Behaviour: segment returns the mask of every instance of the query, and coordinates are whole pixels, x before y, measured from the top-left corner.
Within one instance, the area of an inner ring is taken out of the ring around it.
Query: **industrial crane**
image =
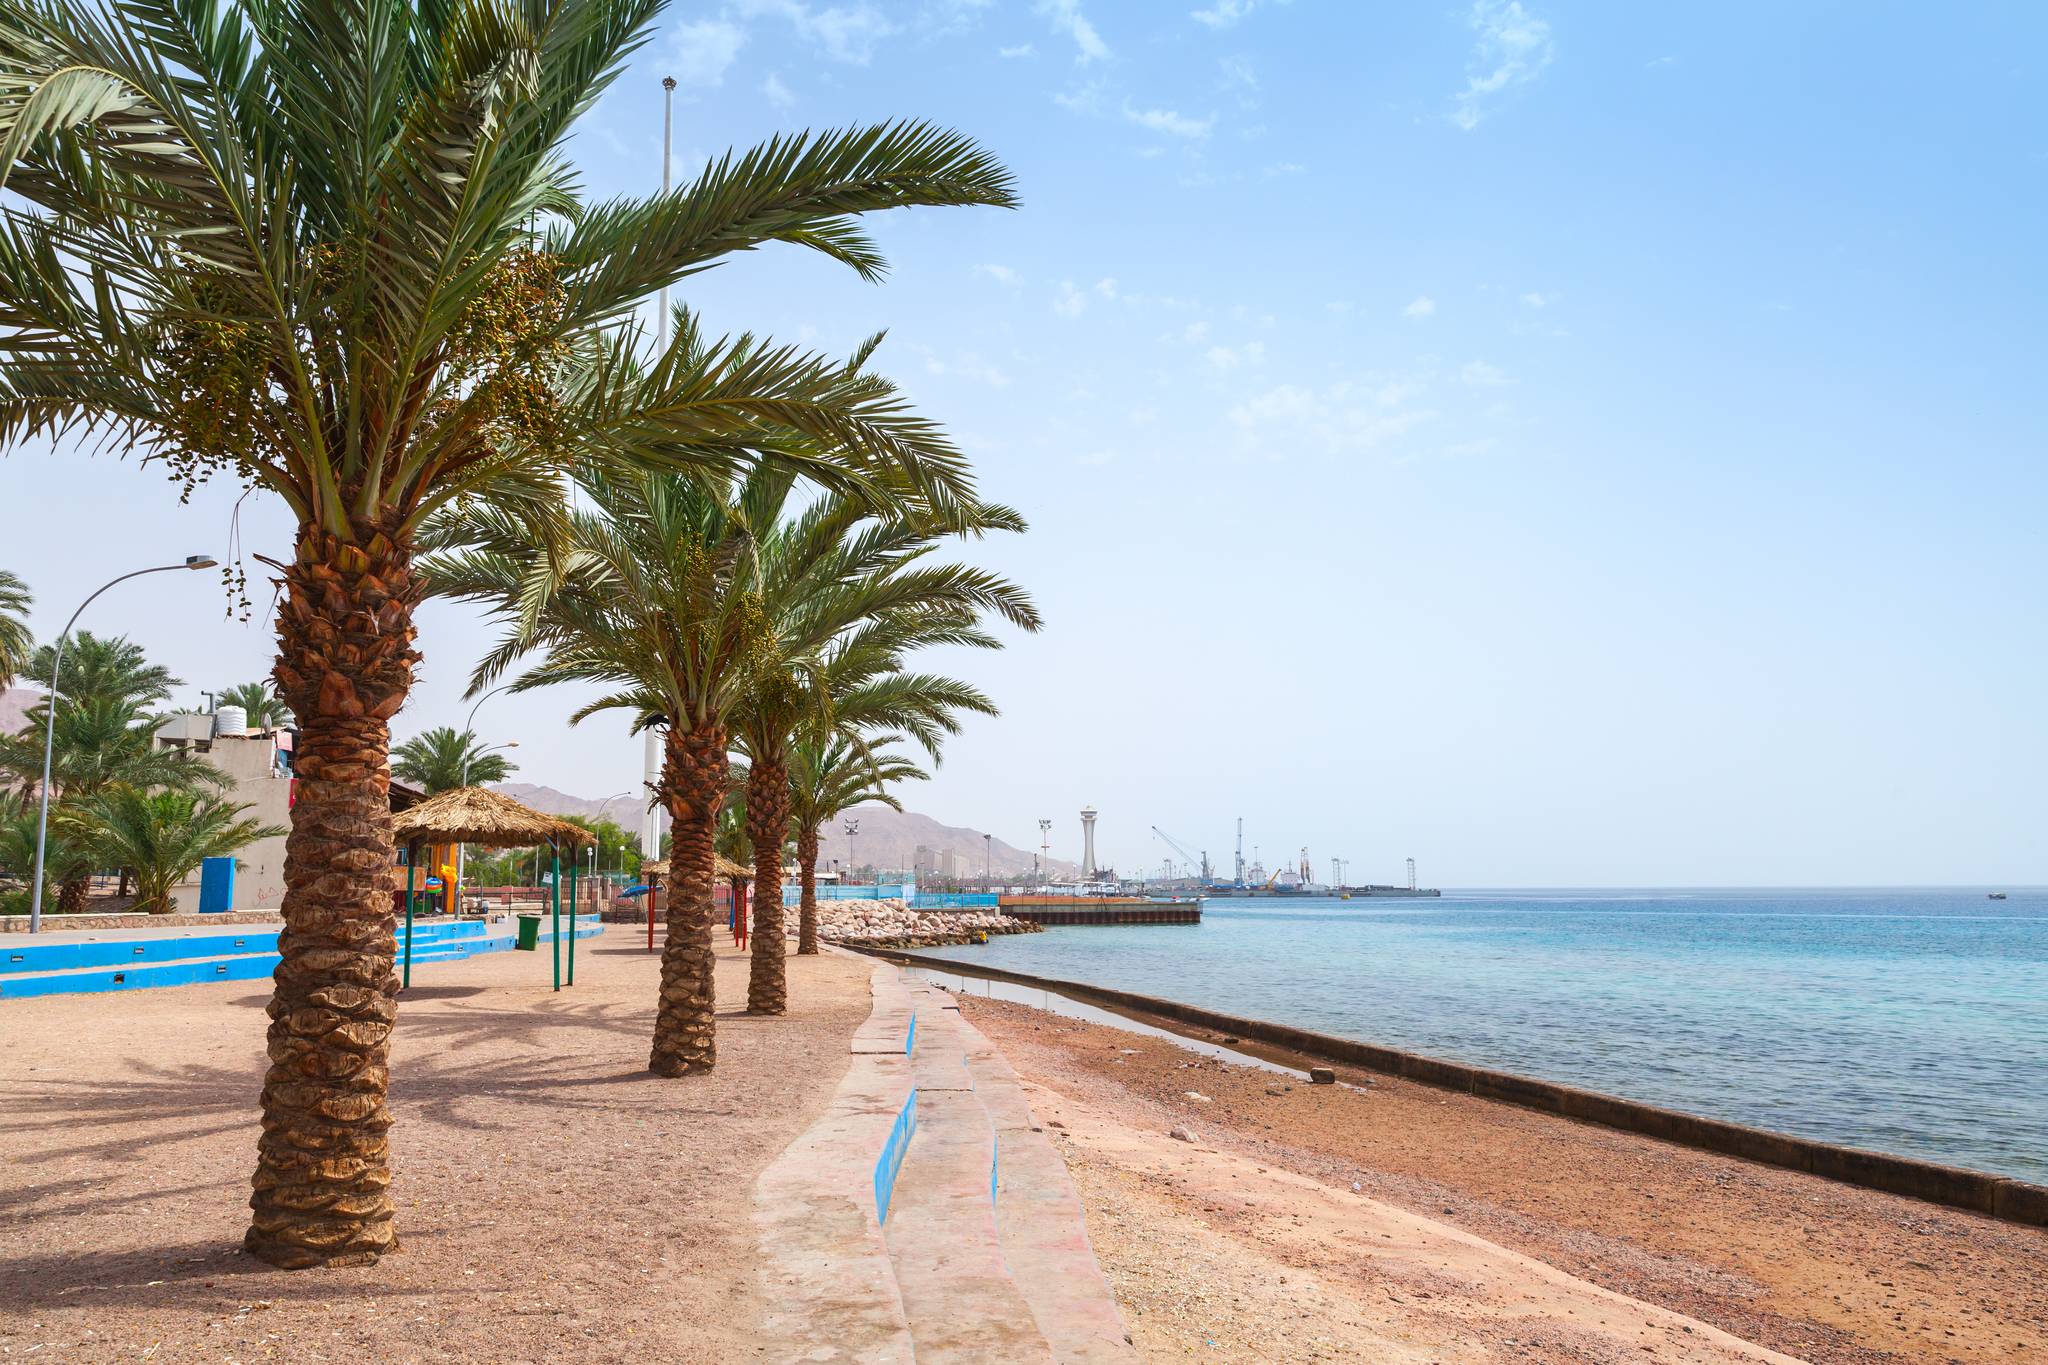
[[[1201,885],[1210,885],[1213,880],[1209,858],[1205,850],[1198,855],[1156,826],[1152,826],[1152,832],[1172,849],[1179,854],[1190,868],[1199,865]]]

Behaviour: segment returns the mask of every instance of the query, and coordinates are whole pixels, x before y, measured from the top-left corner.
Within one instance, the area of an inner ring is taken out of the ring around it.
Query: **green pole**
[[[554,983],[553,990],[560,991],[562,983],[561,939],[560,924],[560,866],[558,849],[551,849],[551,886],[552,908],[551,912]]]
[[[409,986],[412,961],[412,947],[414,912],[414,880],[416,869],[417,845],[409,845],[407,853],[407,880],[405,901],[406,923],[404,954],[403,985]]]
[[[575,966],[575,948],[578,910],[577,901],[577,867],[579,850],[572,850],[572,858],[569,871],[570,933],[567,955],[568,964],[567,983],[573,987]]]

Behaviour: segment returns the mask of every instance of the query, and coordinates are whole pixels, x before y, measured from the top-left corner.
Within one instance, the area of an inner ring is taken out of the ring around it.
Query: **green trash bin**
[[[541,917],[538,913],[520,913],[517,918],[519,922],[515,944],[516,950],[536,951]]]

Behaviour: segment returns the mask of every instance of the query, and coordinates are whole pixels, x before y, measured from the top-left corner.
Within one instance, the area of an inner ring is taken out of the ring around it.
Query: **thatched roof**
[[[751,881],[754,874],[752,869],[721,855],[716,855],[716,875],[726,878],[739,878]],[[667,877],[670,871],[667,860],[643,862],[641,870],[643,876]]]
[[[547,844],[586,846],[596,842],[595,836],[574,825],[539,812],[497,792],[481,788],[459,788],[438,793],[395,815],[394,832],[398,843],[468,843],[501,848],[529,847]]]

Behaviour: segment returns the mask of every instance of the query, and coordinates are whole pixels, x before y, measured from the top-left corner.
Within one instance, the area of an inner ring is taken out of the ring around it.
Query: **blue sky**
[[[796,251],[762,252],[704,278],[689,294],[714,329],[754,328],[837,352],[886,326],[880,361],[975,455],[987,492],[1024,509],[1033,533],[975,551],[1035,589],[1051,624],[1001,654],[946,661],[996,693],[1006,718],[972,726],[911,806],[1033,847],[1039,815],[1055,817],[1055,854],[1074,855],[1080,805],[1100,807],[1102,847],[1127,868],[1161,860],[1153,823],[1225,860],[1235,816],[1271,862],[1300,848],[1385,880],[1412,854],[1429,882],[1458,885],[2047,882],[2043,475],[2044,14],[2035,7],[1870,5],[1362,4],[1228,0],[1112,5],[1095,0],[742,0],[679,4],[574,145],[593,193],[631,193],[659,183],[660,76],[677,75],[677,173],[776,131],[916,115],[984,139],[1018,174],[1022,211],[917,211],[875,224],[896,268],[879,288]],[[215,490],[180,510],[151,470],[29,450],[0,465],[0,486],[18,509],[0,562],[32,579],[46,632],[115,564],[224,546],[232,495]],[[130,632],[198,685],[256,675],[268,665],[266,624],[220,623],[213,592],[167,577],[118,588],[87,623]],[[609,722],[563,729],[567,697],[492,698],[478,728],[521,741],[522,777],[601,797],[637,782],[637,749]],[[421,687],[398,732],[462,719],[461,682],[485,637],[463,608],[425,612]],[[277,509],[244,508],[250,549],[287,543]]]

